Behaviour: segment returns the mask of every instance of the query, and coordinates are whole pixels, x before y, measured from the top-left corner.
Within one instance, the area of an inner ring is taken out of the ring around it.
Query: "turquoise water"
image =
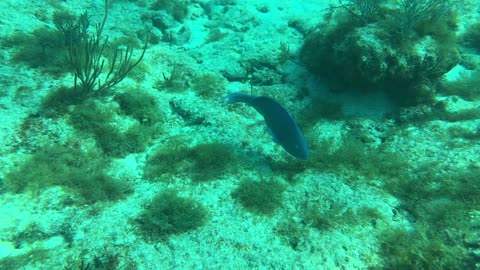
[[[192,0],[26,1],[8,0],[0,2],[0,111],[2,124],[0,130],[0,269],[480,269],[480,171],[479,156],[480,123],[478,119],[480,104],[480,9],[476,1],[396,0],[317,1]],[[248,95],[240,103],[226,104],[225,96],[237,91]]]

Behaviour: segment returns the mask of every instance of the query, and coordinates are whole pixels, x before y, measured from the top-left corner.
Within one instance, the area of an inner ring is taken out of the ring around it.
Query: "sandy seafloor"
[[[65,206],[64,202],[69,193],[56,186],[35,192],[14,193],[3,190],[0,194],[0,262],[9,258],[20,258],[16,269],[80,269],[81,262],[94,264],[95,258],[116,257],[116,269],[366,269],[370,267],[381,267],[382,261],[379,251],[378,232],[385,229],[411,226],[409,218],[397,214],[399,200],[386,192],[372,180],[352,184],[356,172],[344,173],[309,169],[295,176],[295,184],[287,184],[283,205],[271,216],[256,215],[246,211],[230,195],[242,178],[269,179],[268,170],[242,170],[228,173],[217,180],[193,184],[187,177],[180,175],[174,181],[148,182],[142,177],[147,153],[169,138],[180,135],[184,136],[193,144],[216,141],[230,144],[252,156],[270,157],[281,160],[290,160],[281,147],[274,144],[265,129],[262,117],[253,110],[244,106],[229,109],[222,105],[222,96],[234,91],[250,91],[250,83],[241,79],[229,81],[217,96],[205,98],[190,90],[175,92],[164,90],[159,84],[177,66],[185,67],[194,74],[215,74],[232,78],[247,77],[240,63],[245,59],[262,59],[263,63],[274,63],[282,43],[287,44],[292,52],[298,52],[304,38],[289,22],[298,21],[303,29],[315,27],[329,1],[308,0],[300,1],[276,1],[235,0],[231,1],[214,1],[208,17],[201,4],[209,1],[191,1],[186,19],[171,26],[180,33],[176,42],[161,41],[149,47],[142,62],[141,73],[136,72],[111,90],[142,89],[158,98],[158,111],[166,117],[162,132],[145,151],[114,159],[110,171],[114,176],[130,181],[133,192],[119,201]],[[72,75],[54,76],[11,60],[14,49],[0,51],[0,180],[41,143],[63,143],[77,136],[65,119],[41,119],[36,130],[25,135],[22,129],[25,119],[36,114],[45,95],[61,85],[72,86]],[[198,229],[170,237],[166,242],[152,243],[141,238],[132,222],[155,194],[166,188],[175,188],[184,196],[193,198],[208,210],[208,221]],[[397,129],[390,142],[390,149],[413,160],[426,160],[457,167],[477,165],[480,147],[477,140],[470,143],[457,143],[462,147],[445,147],[449,139],[444,136],[449,123],[435,120],[419,126],[409,122]],[[374,225],[368,223],[339,225],[323,232],[307,226],[307,231],[295,250],[276,233],[277,225],[286,220],[300,220],[299,208],[307,200],[319,201],[319,205],[341,205],[344,211],[366,207],[378,209],[383,217]],[[103,1],[25,1],[3,0],[0,4],[0,35],[5,36],[46,26],[54,28],[48,17],[60,7],[77,15],[86,9],[97,22],[103,13]],[[395,124],[382,118],[390,106],[383,99],[372,97],[344,98],[344,108],[355,120],[320,120],[313,128],[310,136],[319,139],[332,138],[334,142],[353,127],[362,129],[371,140],[378,143],[381,130]],[[300,64],[288,61],[264,72],[271,82],[253,86],[256,93],[274,93],[275,97],[292,97],[301,87],[315,92],[322,84]],[[141,16],[147,9],[135,1],[113,1],[104,31],[113,37],[142,30]],[[172,102],[204,120],[201,125],[190,125],[172,110]],[[444,96],[452,110],[462,107],[478,108],[480,103]],[[284,98],[281,102],[295,114],[305,105],[292,98]],[[471,13],[462,14],[459,27],[478,17],[479,8],[472,4]],[[216,27],[227,34],[218,41],[206,43],[210,31]],[[469,128],[478,128],[480,122],[476,119],[454,124]],[[44,250],[46,255],[26,258],[21,255],[32,254],[33,250]],[[451,76],[462,77],[462,68],[457,68]],[[30,240],[19,243],[19,237]]]

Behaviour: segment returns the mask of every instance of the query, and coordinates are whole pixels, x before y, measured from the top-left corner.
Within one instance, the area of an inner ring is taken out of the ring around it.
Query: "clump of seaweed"
[[[115,156],[122,156],[126,154],[143,151],[151,139],[154,138],[158,131],[158,125],[150,126],[136,122],[125,128],[118,127],[117,120],[120,116],[118,114],[118,109],[111,104],[102,104],[94,100],[88,100],[74,108],[69,117],[69,122],[79,131],[89,135],[93,135],[98,146],[106,153]]]
[[[206,143],[197,145],[193,147],[186,146],[184,141],[173,140],[170,144],[155,151],[147,160],[147,164],[145,170],[145,175],[147,179],[155,181],[159,180],[163,181],[170,178],[164,176],[172,173],[179,174],[189,175],[193,181],[199,182],[210,181],[219,178],[233,168],[237,160],[230,145],[219,143]]]
[[[327,82],[332,92],[376,93],[383,92],[400,106],[406,107],[433,103],[435,90],[434,86],[443,75],[459,62],[456,37],[454,33],[456,26],[456,12],[446,1],[430,0],[431,1],[398,1],[387,8],[382,1],[367,2],[380,4],[368,14],[362,11],[360,3],[368,4],[364,1],[350,1],[351,5],[343,5],[332,8],[320,30],[314,31],[307,36],[300,52],[300,58],[309,70]],[[439,20],[439,15],[449,20]],[[436,27],[429,28],[432,24]]]
[[[455,244],[450,244],[436,234],[432,231],[422,227],[427,225],[418,224],[415,231],[400,228],[386,231],[380,236],[380,251],[384,261],[381,269],[428,269],[471,269],[469,263],[465,259],[466,255],[464,249]]]
[[[211,98],[217,96],[218,96],[222,93],[223,93],[225,86],[224,80],[221,78],[215,75],[211,74],[203,74],[205,75],[196,76],[198,77],[194,78],[192,88],[200,95],[207,98]]]
[[[64,41],[62,34],[55,30],[47,28],[41,28],[34,30],[31,34],[17,33],[7,38],[3,45],[9,47],[16,47],[18,48],[14,54],[13,60],[19,62],[24,63],[33,68],[41,68],[45,71],[55,74],[65,73],[69,71],[67,62],[65,61],[66,53]]]
[[[462,43],[467,46],[475,49],[480,52],[480,23],[475,23],[468,28],[466,32],[462,37]]]
[[[292,219],[283,220],[279,223],[275,229],[275,233],[280,236],[283,242],[289,246],[294,250],[300,250],[304,242],[308,237],[308,231],[305,227],[305,225],[298,222]]]
[[[14,193],[31,192],[35,194],[46,188],[53,186],[60,186],[66,191],[78,196],[78,203],[94,203],[98,201],[108,201],[122,199],[129,191],[129,186],[124,180],[116,179],[107,174],[109,159],[103,156],[103,153],[95,149],[91,149],[83,150],[74,148],[70,146],[56,145],[48,145],[40,148],[30,156],[14,170],[7,174],[4,181],[6,190]]]
[[[40,112],[45,116],[50,117],[57,117],[60,115],[65,115],[68,111],[68,106],[80,104],[83,100],[73,88],[74,87],[68,87],[62,86],[48,93],[42,101]]]
[[[141,234],[146,240],[151,242],[164,241],[172,235],[185,233],[196,229],[206,223],[207,216],[207,212],[202,206],[192,199],[179,196],[175,190],[165,190],[155,196],[135,221]]]
[[[184,20],[187,16],[189,11],[188,9],[189,1],[183,0],[157,0],[151,7],[151,9],[156,10],[164,10],[171,14],[174,19],[179,22],[183,22]]]
[[[179,65],[178,66],[174,66],[169,74],[163,72],[163,80],[158,80],[157,85],[158,83],[158,89],[166,89],[173,92],[180,92],[184,91],[188,89],[188,85],[190,84],[191,70],[183,66]]]
[[[331,171],[338,173],[353,171],[357,174],[369,177],[377,177],[381,176],[385,177],[400,178],[404,177],[406,172],[405,168],[410,166],[405,158],[381,148],[370,147],[355,137],[347,135],[344,140],[337,148],[331,140],[323,140],[313,145],[317,151],[308,162],[310,167]],[[377,165],[382,163],[382,167]]]
[[[206,143],[204,144],[200,144],[190,149],[189,154],[192,164],[192,179],[195,181],[207,181],[218,178],[227,172],[230,168],[230,166],[234,167],[236,160],[232,147],[230,145],[219,143]]]
[[[401,200],[399,208],[414,221],[414,232],[401,230],[383,235],[382,251],[385,263],[389,269],[400,269],[407,264],[417,269],[469,269],[474,262],[472,255],[468,253],[464,240],[465,233],[469,234],[475,228],[468,218],[471,212],[477,210],[480,191],[477,182],[480,171],[477,167],[473,166],[457,171],[443,172],[431,164],[426,164],[417,168],[411,177],[399,179],[386,179],[383,188]]]
[[[283,199],[282,194],[286,188],[284,184],[274,179],[257,181],[249,179],[243,179],[232,193],[232,197],[238,201],[245,209],[255,214],[266,215],[273,215],[276,209],[280,207],[282,204]]]
[[[115,99],[119,104],[121,109],[125,114],[130,115],[143,125],[147,125],[152,126],[161,123],[164,119],[164,115],[160,111],[158,107],[158,103],[155,97],[145,91],[141,90],[136,90],[132,89],[115,95]]]

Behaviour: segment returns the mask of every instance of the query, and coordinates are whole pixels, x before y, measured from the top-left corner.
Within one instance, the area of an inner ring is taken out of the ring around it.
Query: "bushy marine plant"
[[[276,226],[275,231],[276,234],[281,237],[282,241],[285,244],[289,246],[294,250],[299,251],[303,242],[308,238],[309,233],[305,226],[299,222],[293,219],[287,219],[289,220],[282,219],[282,221]]]
[[[361,22],[366,24],[373,19],[373,17],[377,16],[377,12],[386,1],[387,0],[348,0],[344,2],[340,0],[340,6],[336,7],[330,7],[334,9],[337,8],[342,8],[348,11],[353,16],[358,18]]]
[[[249,179],[243,179],[235,190],[231,193],[232,197],[240,203],[246,210],[255,214],[270,216],[274,214],[275,210],[282,205],[283,198],[282,194],[286,188],[286,186],[277,180],[274,179],[257,181]]]
[[[385,231],[379,236],[380,246],[380,251],[383,261],[382,269],[390,270],[401,269],[424,270],[449,269],[456,270],[473,269],[466,259],[465,249],[458,246],[448,244],[436,234],[428,231],[424,226],[429,226],[426,224],[417,224],[417,229],[413,231],[401,228]]]
[[[205,144],[200,144],[190,149],[189,153],[192,163],[192,180],[201,182],[219,178],[231,168],[233,168],[236,162],[236,158],[234,154],[233,149],[230,145],[221,143],[203,143]]]
[[[155,181],[170,179],[169,177],[162,177],[162,176],[174,173],[177,175],[182,174],[190,176],[194,182],[203,182],[217,179],[230,170],[234,168],[237,161],[236,157],[231,146],[223,143],[203,143],[189,148],[184,141],[175,140],[165,147],[160,148],[153,153],[147,160],[147,164],[145,170],[145,175],[147,179]]]
[[[144,150],[150,140],[155,137],[159,131],[159,127],[155,125],[150,126],[139,123],[134,123],[123,129],[118,126],[116,121],[121,117],[118,113],[118,110],[111,104],[103,104],[96,100],[89,100],[76,106],[71,113],[69,119],[69,123],[73,125],[78,131],[93,135],[98,146],[106,153],[115,156],[121,156],[130,153],[139,152]]]
[[[155,96],[152,95],[143,90],[132,89],[115,95],[114,99],[119,103],[121,109],[124,113],[133,117],[140,123],[143,125],[147,125],[149,126],[156,125],[163,122],[164,116],[159,109],[159,106]]]
[[[223,91],[225,87],[225,84],[223,78],[217,76],[212,74],[203,74],[205,75],[196,76],[198,77],[194,78],[192,88],[200,95],[207,98],[212,98],[216,96],[219,96]]]
[[[100,151],[94,149],[84,150],[77,149],[70,146],[56,145],[48,145],[38,149],[35,153],[22,162],[17,168],[6,175],[4,182],[7,191],[18,193],[26,192],[37,193],[46,188],[53,186],[59,186],[79,197],[79,203],[93,203],[100,201],[118,200],[124,197],[130,189],[128,184],[122,180],[115,179],[106,173],[107,167],[109,163],[109,159],[104,157]]]
[[[207,220],[207,212],[205,208],[192,199],[179,196],[175,190],[164,190],[153,198],[147,205],[136,220],[135,220],[141,235],[148,241],[155,242],[167,240],[169,236],[185,233],[196,229],[204,225]]]
[[[185,0],[157,0],[151,7],[151,9],[156,10],[164,10],[171,14],[174,19],[179,22],[183,22],[184,20],[188,14],[189,8],[188,10],[189,1]]]
[[[431,164],[425,164],[415,170],[411,177],[400,179],[385,179],[383,188],[401,201],[400,209],[414,221],[414,231],[403,230],[391,232],[387,232],[381,236],[383,258],[386,266],[382,269],[402,269],[407,265],[412,269],[473,269],[474,254],[469,254],[464,238],[466,234],[470,234],[477,229],[470,223],[469,216],[471,212],[478,210],[478,199],[480,195],[480,189],[477,182],[480,170],[473,166],[459,170],[448,172],[439,169]]]
[[[462,43],[469,47],[473,48],[477,50],[477,52],[480,52],[480,22],[479,22],[470,26],[462,37]]]
[[[415,106],[421,104],[434,104],[435,83],[459,61],[459,54],[456,48],[455,35],[446,34],[438,30],[433,32],[427,29],[424,23],[437,24],[436,28],[454,31],[454,26],[445,28],[443,24],[451,24],[451,20],[434,20],[440,13],[444,17],[449,14],[455,14],[452,6],[435,0],[404,0],[404,4],[397,3],[389,9],[379,9],[378,12],[386,13],[381,16],[377,16],[373,23],[361,23],[356,19],[349,16],[349,12],[338,8],[333,12],[327,13],[328,18],[322,26],[321,31],[314,31],[308,35],[300,52],[300,57],[310,71],[328,82],[330,90],[334,92],[356,92],[365,93],[382,91],[400,106]],[[428,53],[420,53],[416,49],[421,38],[432,32]],[[416,2],[415,8],[422,7],[411,14],[409,8],[409,2]],[[425,6],[419,2],[437,2]],[[405,19],[399,23],[397,17]],[[406,14],[411,18],[404,18]]]
[[[119,83],[125,78],[132,69],[140,63],[144,56],[147,46],[148,38],[146,39],[145,44],[139,57],[133,61],[133,47],[128,47],[123,50],[118,47],[114,49],[110,57],[104,55],[105,49],[108,43],[108,38],[103,39],[102,35],[104,27],[108,14],[108,0],[105,0],[105,10],[103,20],[96,26],[96,30],[94,34],[89,33],[90,19],[87,12],[82,13],[75,22],[71,23],[58,24],[57,28],[64,33],[65,36],[72,40],[67,40],[68,55],[67,53],[67,61],[73,71],[74,77],[74,89],[82,96],[91,95],[95,93],[102,93]]]
[[[395,25],[398,27],[398,31],[403,39],[410,39],[414,33],[417,26],[421,23],[433,19],[440,20],[444,15],[448,13],[449,9],[451,8],[451,4],[449,0],[398,0],[398,6],[394,18]]]
[[[68,65],[65,60],[66,53],[64,49],[65,47],[62,35],[57,31],[43,27],[33,31],[31,34],[19,33],[12,36],[2,43],[7,47],[14,46],[19,49],[14,53],[13,60],[24,63],[33,68],[41,68],[41,70],[54,74],[60,74],[68,71]]]

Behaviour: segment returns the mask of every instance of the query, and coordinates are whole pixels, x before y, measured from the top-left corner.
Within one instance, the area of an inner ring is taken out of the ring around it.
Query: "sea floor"
[[[362,94],[330,93],[327,84],[309,71],[298,56],[306,36],[319,24],[330,4],[342,9],[336,1],[267,1],[241,0],[190,1],[110,0],[102,36],[109,39],[104,54],[113,53],[115,45],[134,48],[132,59],[140,57],[146,34],[149,41],[143,59],[122,82],[102,93],[81,101],[65,101],[51,96],[60,88],[73,90],[74,78],[64,61],[66,56],[56,49],[54,16],[60,12],[78,15],[88,10],[92,33],[105,14],[104,1],[25,1],[5,0],[0,3],[0,257],[0,269],[459,269],[480,269],[480,208],[476,207],[480,193],[480,95],[468,97],[439,91],[435,97],[444,107],[440,114],[428,106],[400,108],[381,93]],[[308,161],[298,161],[272,140],[261,115],[245,104],[224,105],[223,96],[236,91],[275,98],[295,117],[309,142],[311,156]],[[454,83],[474,74],[480,62],[479,51],[461,47],[463,60],[442,78]],[[474,1],[460,1],[458,36],[479,21],[480,10]],[[326,117],[306,115],[308,107],[336,105],[336,114],[321,111]],[[179,200],[153,206],[152,200],[169,191]],[[195,209],[200,208],[205,214],[198,227]],[[159,217],[145,210],[166,207]],[[147,231],[145,217],[157,223]],[[172,229],[154,229],[165,224],[175,224]],[[248,190],[240,188],[253,183],[263,183]],[[328,103],[313,103],[314,98],[327,99]],[[159,230],[161,235],[149,235]]]

